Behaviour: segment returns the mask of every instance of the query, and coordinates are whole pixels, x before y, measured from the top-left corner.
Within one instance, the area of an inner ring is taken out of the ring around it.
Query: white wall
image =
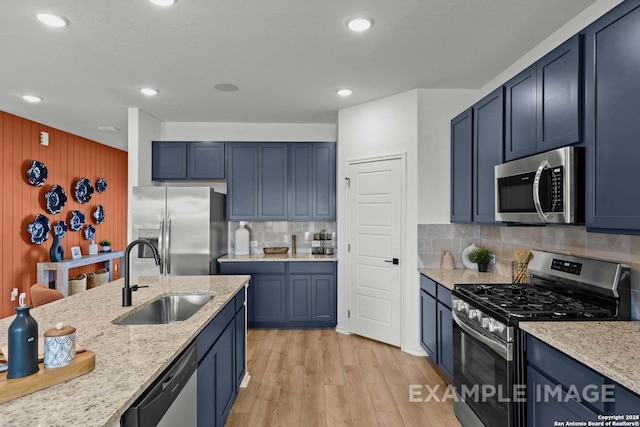
[[[266,141],[299,142],[335,141],[337,136],[336,124],[308,124],[286,123],[223,123],[201,122],[164,122],[162,126],[161,140],[181,141]]]
[[[478,90],[434,90],[420,89],[418,95],[418,224],[449,224],[450,217],[450,120],[470,106],[472,102],[477,96]]]
[[[338,254],[342,260],[346,251],[347,239],[339,237],[347,235],[346,224],[347,220],[345,178],[347,174],[347,162],[356,159],[406,153],[406,191],[407,207],[405,215],[404,253],[400,255],[404,282],[403,296],[402,347],[405,351],[416,354],[424,354],[419,345],[419,308],[417,276],[417,250],[418,172],[418,90],[403,93],[339,111],[337,154],[337,211],[338,233]],[[338,262],[338,331],[348,331],[346,314],[348,294],[346,263]]]

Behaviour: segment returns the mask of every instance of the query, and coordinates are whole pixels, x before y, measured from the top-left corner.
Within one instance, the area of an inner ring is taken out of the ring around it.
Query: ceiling
[[[127,150],[127,107],[138,107],[162,121],[286,123],[335,123],[340,109],[416,88],[480,88],[595,0],[179,0],[171,7],[161,8],[145,0],[23,0],[2,2],[0,35],[0,109],[74,134]],[[71,25],[60,29],[45,27],[33,15],[42,9],[66,16]],[[367,33],[351,33],[344,24],[347,18],[360,13],[373,17],[374,25]],[[236,92],[223,92],[213,89],[217,83],[233,83],[241,89]],[[156,97],[145,97],[137,89],[148,85],[161,91]],[[347,86],[355,91],[349,99],[336,96],[335,89]],[[45,98],[38,104],[26,103],[20,96],[27,93]],[[96,126],[118,127],[120,132],[102,132]]]

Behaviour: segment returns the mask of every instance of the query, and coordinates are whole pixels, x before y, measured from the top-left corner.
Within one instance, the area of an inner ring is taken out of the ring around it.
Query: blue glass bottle
[[[17,313],[16,317],[10,326],[8,332],[8,369],[7,378],[11,379],[24,377],[33,374],[39,370],[38,363],[38,325],[34,318],[30,315],[29,311],[31,307],[24,304],[26,294],[22,293],[20,296],[20,306],[15,309]]]

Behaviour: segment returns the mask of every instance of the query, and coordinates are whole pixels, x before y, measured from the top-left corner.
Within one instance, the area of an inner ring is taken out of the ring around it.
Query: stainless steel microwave
[[[565,147],[540,154],[516,160],[495,166],[495,217],[497,221],[531,224],[579,224],[584,222],[584,147]]]

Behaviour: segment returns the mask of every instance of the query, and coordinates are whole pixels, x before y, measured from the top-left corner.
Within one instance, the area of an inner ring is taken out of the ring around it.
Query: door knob
[[[384,262],[391,263],[395,264],[393,265],[397,265],[399,264],[399,260],[398,258],[394,258],[391,260],[384,260]]]

